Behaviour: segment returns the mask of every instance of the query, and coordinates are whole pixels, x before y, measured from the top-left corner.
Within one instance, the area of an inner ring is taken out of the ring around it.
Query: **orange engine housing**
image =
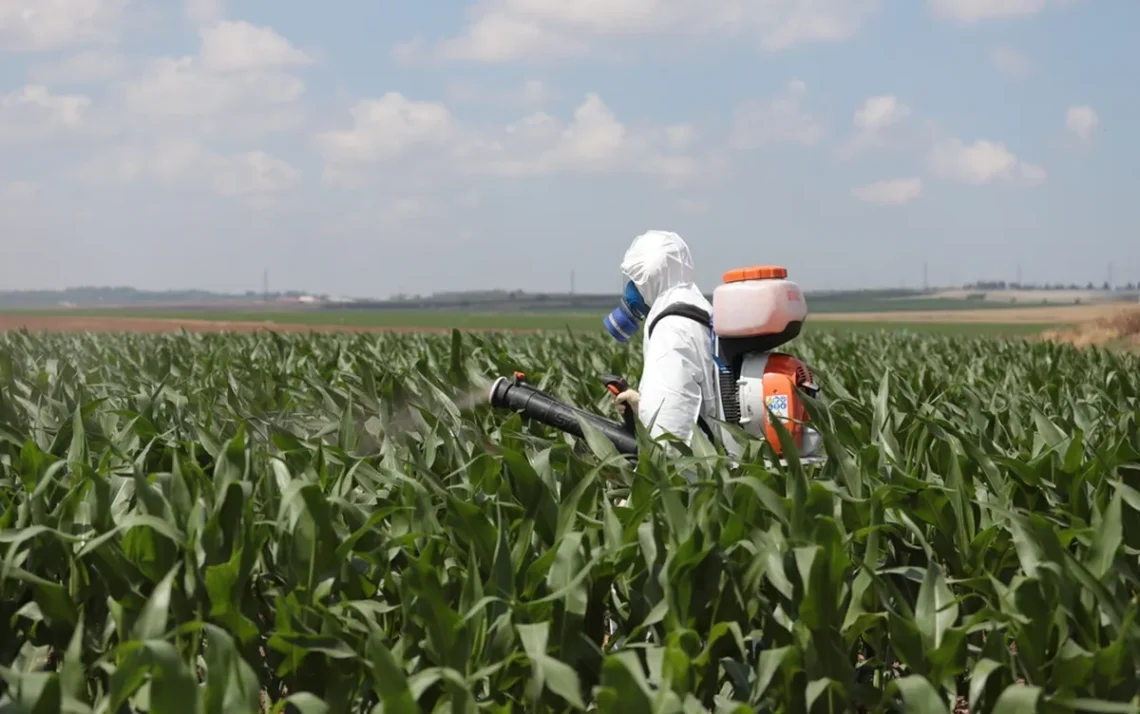
[[[779,419],[790,433],[797,448],[802,450],[804,431],[809,418],[802,396],[804,392],[811,394],[817,393],[814,376],[806,364],[793,356],[782,353],[771,353],[766,355],[761,374],[751,374],[758,365],[743,364],[740,385],[741,424],[746,430],[766,439],[776,452],[782,456],[783,452],[777,433],[771,421],[773,417]]]

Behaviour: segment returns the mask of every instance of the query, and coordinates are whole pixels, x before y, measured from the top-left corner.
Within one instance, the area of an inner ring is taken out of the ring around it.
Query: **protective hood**
[[[688,246],[680,236],[674,232],[651,230],[635,238],[625,255],[621,265],[621,272],[635,284],[645,301],[651,308],[645,322],[651,322],[658,313],[673,302],[685,302],[699,306],[711,312],[711,306],[695,285],[693,260]]]
[[[690,444],[697,417],[715,418],[717,413],[715,384],[717,377],[708,327],[686,318],[662,322],[643,343],[644,362],[639,386],[639,419],[650,428],[651,438],[668,431]],[[646,303],[650,306],[644,325],[652,324],[660,313],[671,305],[682,302],[697,306],[711,313],[711,306],[694,282],[694,266],[689,248],[678,234],[664,231],[649,231],[635,238],[622,261],[621,269],[626,278],[634,283]]]

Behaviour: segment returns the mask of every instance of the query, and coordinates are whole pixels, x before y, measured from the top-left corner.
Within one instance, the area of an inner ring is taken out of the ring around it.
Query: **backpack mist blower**
[[[801,289],[780,266],[758,266],[726,272],[713,294],[713,315],[692,304],[678,303],[665,308],[646,328],[648,339],[657,323],[668,316],[695,320],[710,329],[710,346],[718,371],[715,387],[718,420],[740,427],[747,434],[767,441],[782,460],[784,455],[772,421],[777,418],[790,433],[803,463],[823,462],[821,435],[810,426],[803,395],[817,397],[821,393],[810,368],[796,357],[776,350],[798,336],[809,312]],[[622,453],[635,457],[637,449],[633,412],[626,406],[622,424],[572,407],[525,383],[525,376],[517,372],[512,380],[501,376],[490,389],[490,404],[495,407],[514,410],[529,418],[582,438],[578,417],[597,427]],[[647,311],[624,296],[621,305],[605,318],[605,326],[613,336],[623,342],[633,335]],[[723,443],[729,455],[738,456],[744,450],[726,433],[715,439],[711,428],[702,417],[697,424],[713,442]],[[628,388],[622,378],[609,374],[601,380],[613,395]]]

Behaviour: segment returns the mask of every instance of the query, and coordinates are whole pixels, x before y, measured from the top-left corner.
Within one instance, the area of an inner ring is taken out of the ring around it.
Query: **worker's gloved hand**
[[[640,396],[636,390],[632,389],[627,389],[614,397],[614,402],[616,407],[620,408],[624,405],[628,404],[635,413],[638,411]]]

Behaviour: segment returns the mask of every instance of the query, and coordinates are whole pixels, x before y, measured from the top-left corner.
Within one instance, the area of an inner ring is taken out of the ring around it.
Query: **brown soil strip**
[[[143,333],[187,331],[192,332],[250,332],[262,330],[298,333],[318,332],[325,333],[349,332],[356,333],[404,332],[413,333],[448,333],[451,328],[437,327],[346,325],[293,323],[266,321],[235,321],[70,315],[0,314],[0,332],[23,329],[30,331],[63,332],[132,332]],[[860,313],[814,313],[809,315],[809,322],[955,323],[1028,324],[1055,325],[1088,323],[1118,314],[1127,304],[1115,304],[961,310],[899,311]],[[483,328],[459,328],[466,331],[481,332],[496,331]],[[536,332],[536,329],[515,329],[511,332]]]
[[[809,313],[809,321],[935,323],[1041,324],[1046,325],[1072,324],[1095,320],[1115,314],[1129,305],[1120,303],[1111,304],[1055,306],[966,310],[897,311],[864,313]]]
[[[293,333],[372,333],[395,332],[424,333],[449,333],[452,328],[434,327],[410,327],[285,323],[266,321],[233,321],[127,317],[39,315],[0,315],[0,332],[25,329],[31,332],[101,332],[166,333],[182,331],[202,333],[271,331]],[[507,331],[473,328],[459,328],[464,331],[475,332]],[[512,332],[533,332],[537,330],[511,329]]]

